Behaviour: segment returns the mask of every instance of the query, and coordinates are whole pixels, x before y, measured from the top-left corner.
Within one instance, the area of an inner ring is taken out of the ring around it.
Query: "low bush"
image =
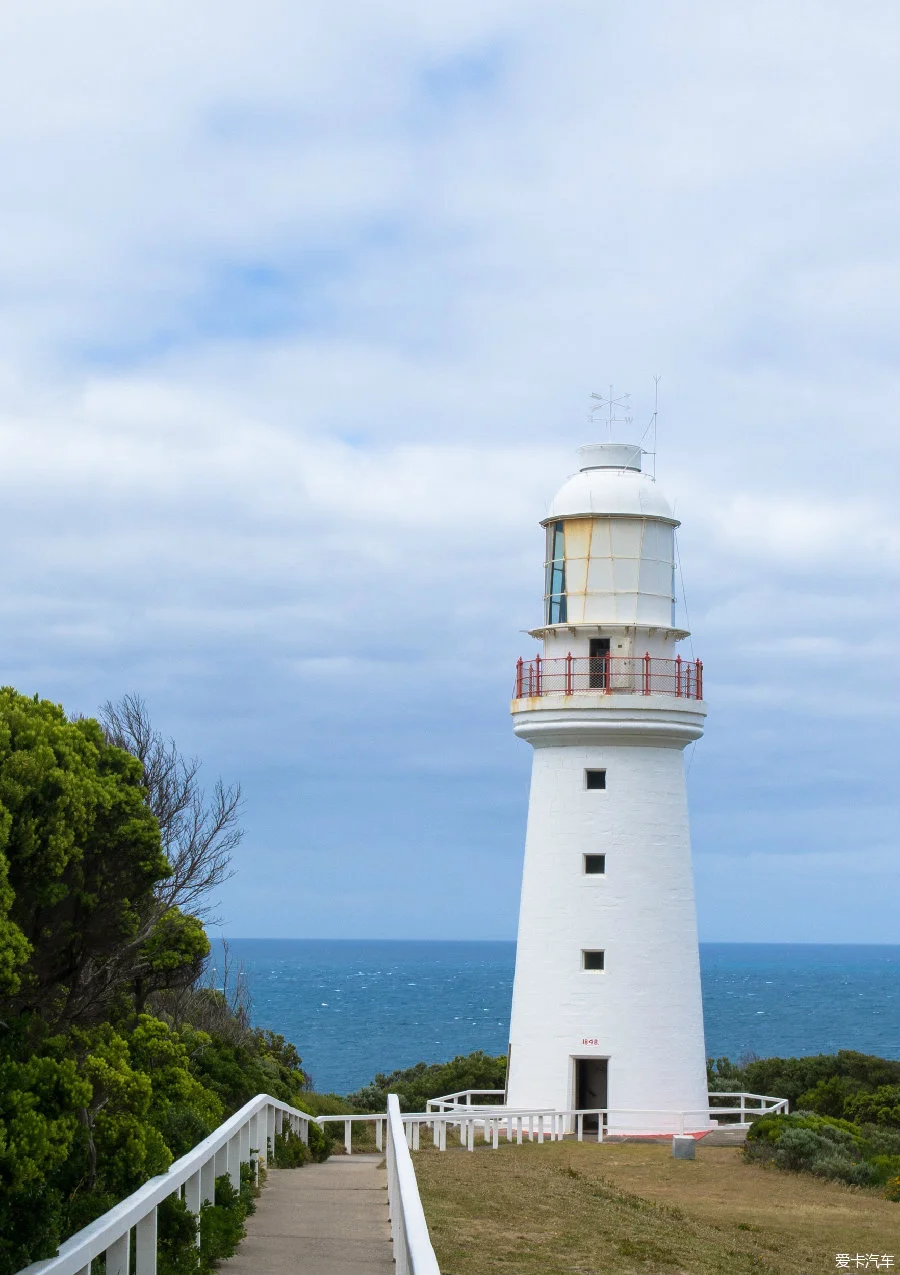
[[[297,1168],[309,1163],[312,1157],[310,1146],[297,1134],[285,1126],[283,1133],[275,1135],[274,1144],[273,1162],[276,1168]],[[314,1126],[310,1125],[310,1133]]]
[[[334,1144],[334,1138],[333,1127],[323,1126],[310,1122],[308,1132],[309,1141],[308,1146],[311,1158],[314,1162],[321,1163],[328,1159],[332,1152]]]
[[[818,1160],[842,1155],[850,1161],[850,1148],[854,1144],[840,1146],[810,1128],[786,1128],[773,1146],[772,1158],[778,1167],[796,1171],[806,1170],[811,1172]]]
[[[448,1062],[431,1064],[421,1062],[411,1067],[386,1074],[378,1073],[370,1084],[347,1096],[347,1101],[363,1112],[385,1112],[388,1093],[397,1093],[402,1111],[424,1111],[427,1100],[444,1094],[473,1089],[503,1090],[506,1082],[507,1060],[505,1056],[491,1056],[479,1050],[468,1055],[456,1057]],[[488,1102],[497,1100],[488,1098]]]
[[[771,1163],[780,1169],[810,1173],[816,1176],[856,1186],[887,1184],[897,1175],[900,1159],[893,1131],[875,1130],[865,1131],[847,1121],[806,1112],[790,1115],[769,1115],[758,1120],[748,1133],[744,1154],[746,1159]]]
[[[818,1136],[832,1142],[846,1145],[848,1140],[858,1146],[863,1142],[863,1133],[855,1124],[839,1119],[821,1116],[815,1113],[802,1111],[786,1115],[775,1114],[762,1117],[753,1124],[747,1135],[748,1145],[752,1147],[759,1144],[773,1146],[778,1143],[787,1131],[809,1130]]]
[[[197,1221],[182,1199],[177,1196],[170,1196],[158,1205],[157,1216],[158,1238],[157,1275],[198,1275],[201,1270],[202,1257],[196,1243]]]
[[[900,1155],[875,1155],[865,1157],[874,1169],[874,1176],[873,1181],[879,1184],[886,1185],[896,1177],[900,1177]]]
[[[866,1123],[900,1130],[900,1084],[881,1086],[871,1092],[858,1092],[849,1097],[845,1105],[845,1113],[848,1118],[860,1123]]]
[[[201,1263],[204,1271],[212,1270],[215,1264],[233,1255],[245,1234],[245,1220],[250,1211],[243,1190],[237,1191],[226,1174],[216,1178],[214,1202],[202,1205],[200,1216],[200,1242]]]
[[[870,1185],[876,1180],[876,1172],[871,1164],[863,1160],[855,1160],[838,1152],[823,1154],[815,1159],[808,1170],[816,1176],[831,1180],[843,1182],[849,1185],[862,1186]]]
[[[310,1091],[305,1091],[295,1097],[295,1105],[312,1116],[353,1114],[357,1109],[352,1106],[347,1099],[332,1093],[323,1094]]]
[[[900,1158],[900,1129],[887,1128],[873,1125],[865,1125],[863,1129],[868,1155],[877,1156],[888,1156]]]

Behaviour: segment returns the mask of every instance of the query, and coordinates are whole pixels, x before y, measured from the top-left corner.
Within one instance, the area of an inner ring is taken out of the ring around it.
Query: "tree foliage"
[[[505,1086],[507,1061],[505,1056],[491,1056],[479,1050],[468,1055],[458,1056],[448,1062],[432,1064],[421,1062],[412,1067],[385,1074],[377,1074],[369,1084],[348,1096],[347,1101],[362,1111],[385,1111],[388,1093],[397,1093],[402,1111],[423,1111],[428,1099],[451,1093],[472,1089],[490,1089],[503,1090]],[[487,1102],[497,1102],[496,1098],[486,1098]]]
[[[711,1091],[743,1090],[789,1099],[793,1109],[798,1107],[834,1118],[857,1119],[857,1098],[861,1103],[865,1096],[883,1088],[900,1090],[900,1060],[885,1059],[849,1050],[841,1050],[834,1054],[823,1054],[797,1058],[753,1058],[737,1063],[725,1058],[708,1060],[708,1078]],[[888,1094],[880,1105],[890,1107],[896,1104]]]
[[[155,819],[146,804],[140,764],[125,752],[109,745],[96,721],[70,722],[58,706],[0,689],[0,858],[4,900],[5,947],[0,966],[13,972],[0,1001],[0,1017],[31,1011],[53,1025],[102,1020],[142,959],[142,948],[155,927],[154,888],[169,872]]]

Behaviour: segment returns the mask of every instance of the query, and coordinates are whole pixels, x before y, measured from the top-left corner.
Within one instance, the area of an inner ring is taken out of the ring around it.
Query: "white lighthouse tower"
[[[543,656],[518,665],[512,710],[515,733],[534,748],[511,1023],[507,1102],[511,1108],[608,1108],[608,1129],[656,1132],[709,1129],[698,949],[683,751],[703,730],[702,665],[679,656],[675,645],[689,634],[674,626],[674,532],[678,522],[654,480],[641,470],[642,452],[638,445],[599,443],[580,448],[580,469],[557,493],[542,524],[546,529],[544,619],[531,635],[543,641]]]

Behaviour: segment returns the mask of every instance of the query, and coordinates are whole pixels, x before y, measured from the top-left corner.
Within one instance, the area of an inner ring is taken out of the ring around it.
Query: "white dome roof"
[[[641,448],[616,444],[598,444],[579,449],[585,467],[566,481],[551,501],[545,521],[568,517],[600,515],[618,515],[660,518],[679,526],[668,503],[653,479],[635,467],[635,459],[639,462]]]

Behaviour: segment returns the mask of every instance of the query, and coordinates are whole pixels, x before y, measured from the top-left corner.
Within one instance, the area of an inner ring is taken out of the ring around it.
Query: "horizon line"
[[[229,941],[329,943],[465,943],[478,944],[491,943],[516,945],[517,939],[469,938],[438,938],[358,937],[329,937],[325,936],[309,937],[287,936],[229,935],[220,931],[209,936],[216,939]],[[731,940],[699,939],[699,945],[704,946],[837,947],[900,947],[900,942],[878,941],[827,942],[818,940]]]

